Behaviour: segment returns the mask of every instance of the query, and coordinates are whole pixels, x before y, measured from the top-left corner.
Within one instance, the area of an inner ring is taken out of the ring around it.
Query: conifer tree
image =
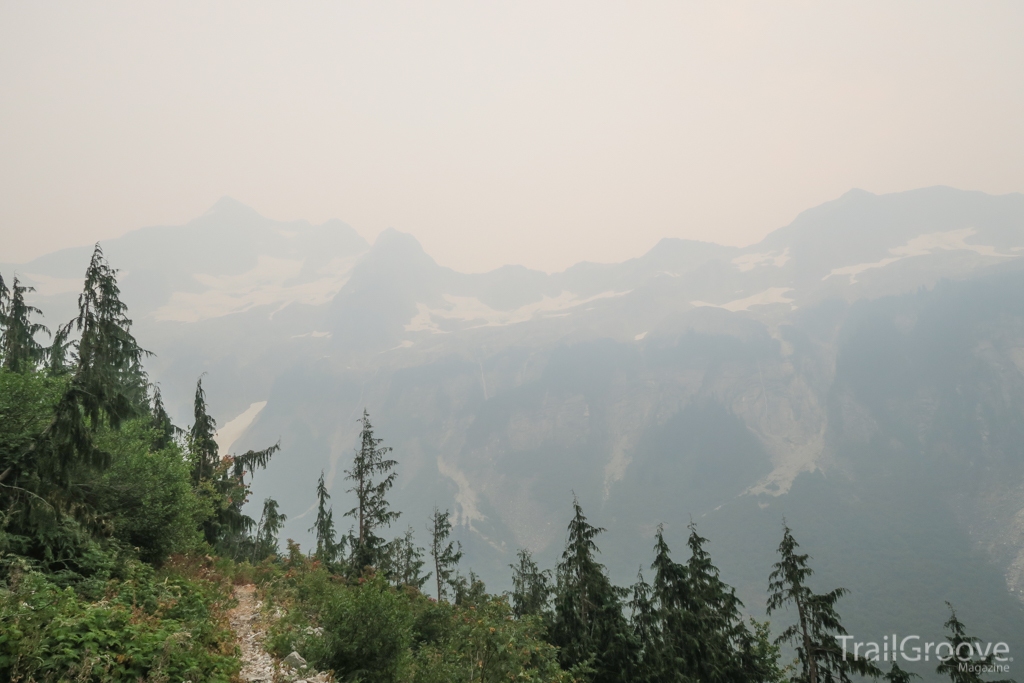
[[[45,357],[47,351],[34,339],[40,332],[49,335],[49,330],[41,323],[33,323],[30,319],[32,315],[42,315],[39,309],[26,303],[24,295],[28,292],[34,292],[34,288],[21,285],[15,275],[9,295],[3,295],[7,302],[0,311],[2,318],[2,328],[0,328],[0,356],[3,360],[3,368],[13,372],[22,372],[35,369]]]
[[[695,644],[692,634],[695,628],[692,609],[693,598],[686,566],[675,562],[671,556],[671,552],[664,538],[664,529],[660,524],[656,530],[655,555],[651,567],[654,573],[651,591],[655,607],[657,630],[651,644],[645,652],[644,667],[651,672],[651,681],[670,680],[676,671],[692,672],[695,657],[693,651]]]
[[[509,565],[513,572],[512,579],[513,587],[511,598],[513,615],[517,618],[521,618],[525,616],[543,616],[547,614],[552,591],[550,570],[540,570],[528,549],[519,549],[518,554],[518,565]]]
[[[555,610],[551,631],[551,642],[560,648],[560,659],[564,668],[589,667],[593,672],[593,682],[600,683],[624,680],[632,666],[631,661],[633,653],[632,642],[622,609],[623,591],[613,586],[606,575],[605,568],[597,561],[598,547],[593,539],[605,529],[592,526],[587,520],[575,496],[573,503],[574,515],[568,527],[567,545],[557,568],[557,584],[555,594]]]
[[[336,539],[336,533],[333,518],[333,510],[328,503],[330,496],[326,489],[323,469],[317,484],[318,511],[314,526],[308,530],[314,533],[316,538],[316,548],[313,556],[318,560],[329,565],[337,560],[341,549]]]
[[[946,639],[952,649],[952,654],[946,657],[942,657],[935,671],[939,674],[948,676],[953,683],[984,683],[978,669],[992,666],[995,662],[995,655],[991,653],[987,655],[975,658],[973,656],[975,644],[980,643],[980,639],[967,633],[966,627],[958,618],[952,605],[947,600],[946,604],[950,611],[950,617],[943,625],[949,632]],[[1011,681],[1003,680],[992,683],[1014,683]]]
[[[387,572],[391,581],[396,587],[411,586],[421,590],[431,575],[430,571],[423,575],[422,570],[425,563],[424,557],[425,553],[424,549],[415,545],[414,540],[414,533],[412,527],[408,527],[405,533],[387,545]]]
[[[352,552],[352,569],[357,572],[368,566],[379,566],[382,559],[383,540],[377,533],[400,516],[399,512],[391,510],[385,496],[393,485],[397,475],[394,471],[397,461],[384,458],[393,449],[381,445],[384,439],[375,438],[368,413],[365,409],[361,421],[360,446],[356,452],[351,469],[345,471],[346,479],[353,482],[353,487],[347,491],[356,494],[357,505],[344,515],[354,518],[356,525],[356,530],[351,540]]]
[[[191,462],[193,483],[198,486],[200,482],[211,480],[214,476],[214,472],[219,460],[219,448],[215,440],[216,430],[216,421],[208,412],[205,392],[202,386],[202,375],[197,382],[194,400],[194,421],[189,429],[187,441]]]
[[[900,668],[897,663],[893,661],[889,672],[885,673],[882,677],[888,683],[912,683],[914,678],[921,678],[918,674],[906,671]]]
[[[20,472],[34,471],[40,482],[46,482],[47,493],[35,492],[43,497],[53,497],[48,504],[51,510],[70,505],[68,497],[74,485],[71,474],[77,466],[101,470],[109,464],[110,455],[95,445],[93,435],[102,423],[116,430],[124,420],[145,410],[145,377],[141,364],[141,358],[149,353],[139,346],[130,332],[131,322],[126,315],[126,307],[120,300],[115,271],[106,263],[98,243],[88,267],[82,294],[78,298],[78,316],[71,322],[80,334],[77,357],[66,389],[55,407],[52,420],[34,444],[0,474],[0,483],[10,477],[17,478]],[[77,510],[86,510],[85,505],[75,504]],[[10,318],[9,306],[5,317]]]
[[[805,582],[814,573],[808,563],[809,555],[797,553],[798,544],[784,520],[784,535],[777,552],[781,558],[773,567],[769,584],[768,615],[790,604],[796,609],[797,622],[785,629],[775,643],[789,642],[794,644],[801,666],[801,672],[793,681],[804,683],[848,682],[850,673],[878,677],[882,675],[881,669],[865,659],[843,652],[837,643],[836,636],[847,634],[834,605],[848,591],[842,587],[823,594],[814,594]]]
[[[629,603],[630,613],[629,623],[636,650],[635,662],[629,679],[635,681],[656,681],[656,662],[659,643],[659,627],[652,587],[644,578],[642,568],[637,573],[637,580],[631,589],[632,597]]]
[[[253,543],[253,561],[261,560],[278,553],[278,534],[287,518],[285,514],[280,513],[278,503],[272,497],[264,500],[264,505],[260,520],[256,527],[257,531]]]
[[[430,554],[434,561],[434,574],[436,581],[437,598],[439,602],[446,598],[448,588],[455,588],[455,582],[453,578],[458,564],[462,557],[461,543],[448,540],[451,532],[450,512],[446,509],[443,513],[435,506],[428,529],[431,537]]]
[[[164,406],[159,386],[152,385],[151,416],[152,425],[157,432],[157,436],[153,444],[154,450],[160,450],[171,445],[181,430],[173,424]]]
[[[207,542],[213,545],[222,547],[227,554],[238,555],[246,542],[246,534],[251,533],[256,521],[241,511],[250,493],[243,476],[247,471],[251,473],[256,467],[265,468],[273,454],[280,448],[280,444],[258,451],[249,451],[244,454],[221,458],[216,440],[216,420],[209,414],[201,376],[198,381],[194,401],[194,420],[186,438],[191,466],[193,485],[214,503],[214,515],[203,523],[203,529]]]
[[[48,374],[55,377],[65,375],[72,370],[69,364],[68,355],[74,343],[68,340],[75,321],[71,321],[58,327],[53,336],[50,347],[46,351],[46,369]]]

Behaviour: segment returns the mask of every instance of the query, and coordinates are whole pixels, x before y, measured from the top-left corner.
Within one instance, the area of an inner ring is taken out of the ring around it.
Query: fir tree
[[[590,525],[575,496],[573,502],[574,515],[568,527],[568,537],[565,551],[557,568],[557,583],[555,595],[555,610],[551,631],[551,642],[560,648],[560,660],[565,668],[588,667],[593,671],[593,682],[600,683],[624,680],[632,666],[632,649],[628,626],[623,615],[621,599],[623,592],[611,584],[602,565],[595,559],[599,552],[594,540],[604,529]]]
[[[336,533],[333,518],[333,510],[328,503],[330,496],[326,490],[324,474],[322,469],[317,487],[318,511],[314,526],[309,529],[316,536],[316,548],[313,556],[318,560],[328,565],[336,561],[341,549],[336,540]]]
[[[46,351],[46,369],[49,375],[54,377],[66,375],[71,371],[68,359],[69,352],[73,345],[69,340],[70,334],[73,328],[74,320],[59,326],[53,336],[50,347]]]
[[[919,674],[905,671],[899,667],[897,663],[893,661],[889,672],[885,673],[882,678],[889,683],[912,683],[913,678],[920,678]]]
[[[794,644],[802,668],[801,673],[793,680],[802,683],[827,683],[833,681],[848,682],[850,673],[879,677],[883,672],[866,659],[842,652],[835,637],[847,633],[834,606],[847,591],[843,587],[824,594],[814,594],[805,582],[814,572],[808,565],[809,555],[797,553],[798,544],[784,520],[784,537],[778,549],[780,560],[774,565],[770,578],[767,610],[769,614],[789,605],[796,608],[798,621],[784,630],[775,643],[789,642]]]
[[[170,446],[181,431],[172,422],[164,406],[159,386],[153,385],[152,389],[151,412],[151,423],[157,434],[153,444],[154,450],[160,450]]]
[[[695,626],[692,608],[694,602],[686,566],[675,562],[671,556],[671,552],[664,538],[664,529],[660,524],[656,531],[655,554],[651,567],[654,573],[651,591],[654,603],[657,627],[656,633],[645,653],[644,667],[651,672],[651,681],[671,680],[676,672],[692,672],[695,659]]]
[[[965,626],[958,618],[952,605],[947,600],[946,604],[950,611],[950,617],[944,624],[945,628],[949,630],[946,640],[952,649],[952,654],[947,657],[941,658],[941,662],[936,669],[936,673],[948,676],[953,683],[984,683],[978,669],[995,665],[994,653],[976,658],[973,657],[975,643],[981,643],[980,639],[968,634]],[[1012,681],[1004,680],[992,683],[1013,683]]]
[[[102,250],[97,243],[87,271],[83,291],[78,300],[79,313],[73,322],[78,333],[76,377],[87,390],[81,403],[86,415],[96,423],[100,413],[104,412],[112,427],[117,428],[122,420],[137,415],[145,404],[146,384],[142,363],[143,357],[152,354],[140,347],[130,332],[132,322],[127,316],[127,307],[121,300],[116,278],[117,271],[109,266],[103,256]]]
[[[439,602],[446,598],[448,588],[455,588],[454,576],[457,566],[462,557],[461,543],[448,540],[451,532],[450,513],[447,509],[443,512],[435,507],[427,530],[431,537],[430,554],[434,561],[434,574],[436,582],[437,598]]]
[[[414,533],[412,527],[408,527],[404,534],[387,545],[387,572],[391,581],[396,587],[411,586],[421,590],[431,575],[430,571],[423,575],[422,570],[425,563],[424,558],[425,552],[422,547],[418,547],[413,543]]]
[[[636,648],[636,656],[629,679],[635,681],[656,681],[656,662],[659,643],[659,626],[652,586],[646,582],[641,567],[637,574],[637,580],[631,589],[632,597],[629,603],[630,615],[629,621],[631,632]]]
[[[78,300],[79,315],[71,322],[80,334],[77,357],[67,387],[56,406],[50,423],[34,444],[0,474],[0,482],[31,469],[49,491],[41,497],[54,496],[48,504],[52,510],[72,506],[81,511],[87,508],[79,502],[72,502],[72,471],[80,466],[99,471],[109,465],[110,455],[95,445],[93,435],[101,424],[117,430],[123,421],[145,410],[145,376],[141,366],[141,358],[149,353],[139,347],[130,332],[131,322],[126,315],[126,307],[120,300],[115,271],[106,263],[98,243],[87,270],[83,291]],[[5,316],[10,317],[10,305]]]
[[[513,615],[517,618],[522,618],[526,616],[543,616],[547,614],[552,591],[550,570],[540,570],[528,549],[519,549],[518,554],[518,565],[509,565],[513,572],[512,579],[513,587],[511,598]]]
[[[3,368],[13,372],[21,372],[33,370],[45,359],[46,351],[35,339],[36,335],[43,333],[49,335],[49,331],[44,325],[30,321],[31,315],[41,315],[41,310],[26,303],[24,296],[26,292],[33,292],[34,288],[21,285],[15,275],[9,295],[3,295],[7,302],[0,311],[2,318],[2,329],[0,329],[0,356],[3,360]]]
[[[235,556],[243,553],[242,548],[246,543],[247,534],[251,532],[257,522],[241,511],[250,493],[243,478],[246,472],[252,472],[256,467],[265,468],[273,454],[280,449],[280,444],[258,451],[249,451],[241,455],[221,458],[216,440],[216,420],[209,414],[201,376],[198,381],[194,401],[194,420],[186,438],[191,466],[193,485],[215,505],[214,515],[204,522],[203,529],[207,542],[223,549],[225,553]]]
[[[194,412],[194,421],[190,428],[187,436],[188,448],[191,460],[193,483],[198,486],[203,481],[211,480],[219,460],[219,447],[215,440],[216,432],[216,421],[208,412],[205,392],[202,386],[202,375],[197,382],[193,408]]]
[[[253,561],[261,560],[278,553],[278,533],[287,519],[286,515],[280,513],[278,503],[272,497],[264,500],[264,505],[260,520],[256,527],[257,531],[253,543]]]
[[[383,540],[378,534],[379,530],[390,525],[401,513],[391,510],[385,496],[393,485],[397,475],[394,471],[397,461],[384,458],[393,449],[381,446],[383,439],[375,438],[368,413],[365,409],[361,421],[360,446],[355,455],[351,469],[345,471],[346,479],[353,482],[353,487],[347,491],[356,494],[357,505],[344,515],[353,517],[357,525],[352,541],[352,569],[357,572],[368,566],[379,566],[382,556]]]

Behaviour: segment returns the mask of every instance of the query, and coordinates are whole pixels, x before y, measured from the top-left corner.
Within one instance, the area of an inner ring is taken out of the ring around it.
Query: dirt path
[[[255,585],[249,584],[234,587],[234,595],[238,605],[229,612],[230,625],[235,632],[240,649],[243,666],[240,675],[243,680],[255,683],[273,683],[275,676],[275,663],[273,657],[264,649],[263,644],[266,632],[261,620],[262,603],[256,599]]]
[[[257,598],[255,586],[251,584],[236,586],[234,590],[234,596],[238,604],[229,613],[230,624],[235,633],[241,653],[240,657],[243,665],[240,675],[241,679],[250,683],[270,683],[283,682],[306,683],[330,683],[333,679],[326,673],[319,673],[306,669],[296,671],[280,665],[264,648],[267,625],[262,614],[262,602]]]

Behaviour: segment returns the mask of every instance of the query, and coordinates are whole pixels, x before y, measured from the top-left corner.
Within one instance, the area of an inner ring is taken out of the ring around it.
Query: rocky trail
[[[242,680],[251,683],[329,683],[333,680],[327,673],[317,673],[305,667],[305,661],[294,652],[282,662],[278,662],[263,646],[269,624],[262,612],[263,603],[257,597],[255,585],[250,584],[235,586],[234,596],[238,604],[229,613],[229,620],[240,649],[240,658],[243,664],[240,676]]]

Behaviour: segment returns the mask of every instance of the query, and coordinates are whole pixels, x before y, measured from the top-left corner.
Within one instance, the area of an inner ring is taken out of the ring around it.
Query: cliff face
[[[235,450],[281,440],[283,451],[255,478],[255,500],[274,495],[290,518],[284,535],[306,540],[316,478],[324,468],[339,512],[348,507],[342,477],[365,406],[401,465],[393,501],[420,536],[432,505],[453,508],[469,565],[498,589],[518,547],[529,547],[550,567],[561,550],[573,492],[596,523],[609,529],[599,544],[617,582],[631,581],[639,564],[648,565],[655,526],[664,522],[669,542],[682,554],[686,523],[696,521],[726,579],[737,586],[750,611],[759,616],[783,515],[814,560],[818,590],[842,584],[853,591],[841,608],[851,632],[875,640],[885,633],[938,634],[949,599],[982,637],[1012,642],[1024,629],[1020,597],[1024,584],[1024,286],[1024,196],[999,197],[934,188],[884,197],[857,191],[807,212],[757,245],[741,249],[666,239],[645,256],[619,264],[583,264],[554,275],[510,267],[482,275],[463,275],[436,265],[410,236],[390,231],[369,248],[341,225],[279,224],[227,203],[175,234],[201,248],[205,240],[246,240],[247,248],[198,261],[170,255],[159,263],[139,260],[149,250],[141,230],[129,245],[108,244],[143,343],[156,351],[155,376],[183,424],[199,372],[222,425],[239,415],[230,432]],[[74,277],[72,253],[20,267],[40,285]],[[66,308],[72,293],[53,290],[38,303],[48,313]]]

